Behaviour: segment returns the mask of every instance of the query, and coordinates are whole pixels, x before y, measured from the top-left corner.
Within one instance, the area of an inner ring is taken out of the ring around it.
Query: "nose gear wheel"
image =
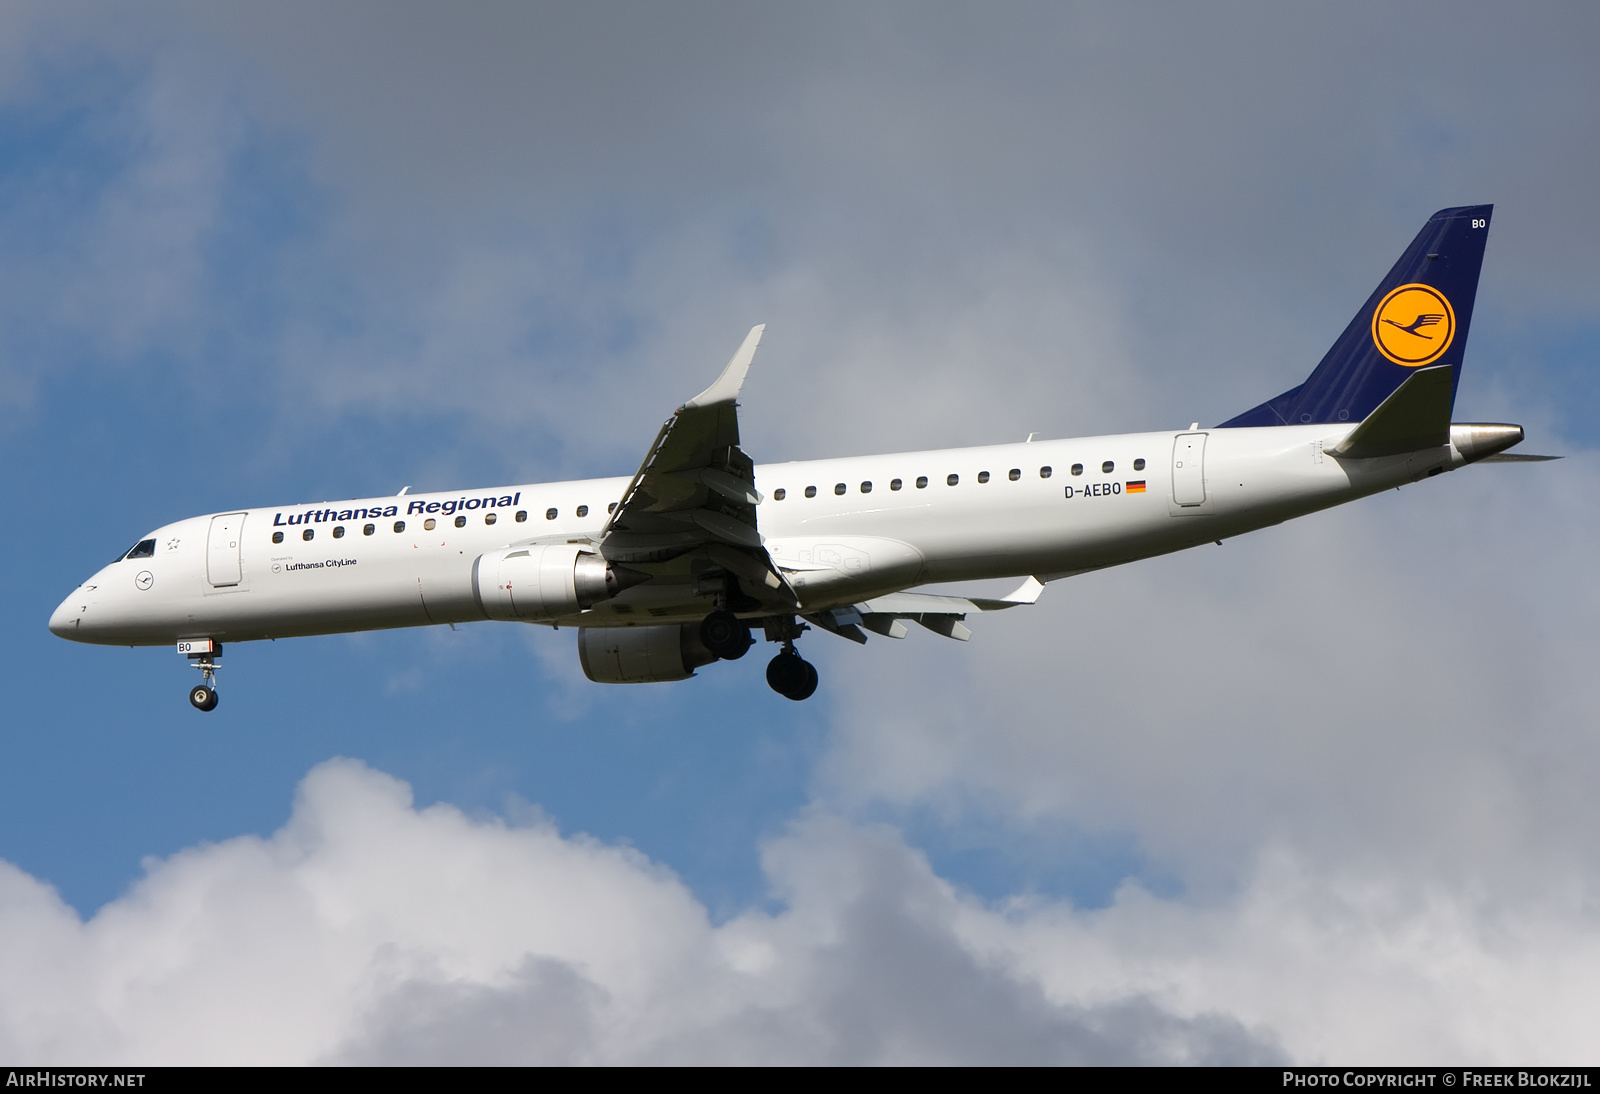
[[[189,700],[194,709],[204,712],[209,712],[217,706],[218,697],[214,684],[217,667],[216,660],[221,654],[221,644],[217,643],[212,652],[188,655],[191,666],[200,670],[203,675],[203,682],[190,689]]]

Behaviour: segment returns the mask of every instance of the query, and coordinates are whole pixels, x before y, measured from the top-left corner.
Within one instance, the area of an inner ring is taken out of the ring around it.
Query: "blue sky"
[[[823,6],[783,13],[714,6],[232,8],[171,4],[134,11],[20,5],[0,33],[0,453],[13,532],[1,547],[10,707],[0,738],[0,904],[15,981],[140,982],[139,954],[177,952],[159,997],[125,1013],[62,990],[40,1020],[0,990],[0,1055],[65,1061],[401,1059],[471,1060],[1573,1060],[1596,1009],[1595,816],[1593,493],[1600,285],[1590,197],[1600,122],[1588,10],[1205,8]],[[824,677],[816,699],[792,705],[765,688],[762,651],[684,684],[606,689],[583,680],[569,634],[493,624],[231,646],[212,716],[187,708],[191,671],[170,650],[75,647],[43,627],[62,595],[153,526],[228,507],[631,472],[664,414],[706,383],[751,323],[770,324],[742,410],[746,448],[762,461],[1221,421],[1301,380],[1431,211],[1498,202],[1456,417],[1521,422],[1559,465],[1480,468],[1226,545],[1053,585],[1036,608],[979,621],[973,643],[805,640]],[[288,892],[356,846],[336,902],[377,916],[346,980],[263,990],[237,958],[339,949],[346,936],[314,916],[265,926],[175,893]],[[454,918],[396,926],[371,868],[460,896]],[[543,894],[558,877],[601,903],[554,896],[542,925],[500,929],[506,878]],[[1484,1038],[1467,982],[1525,999],[1528,1016]],[[222,1024],[206,1055],[176,1032],[201,1010]],[[606,962],[634,951],[662,977],[641,987]],[[1290,1000],[1273,982],[1283,968],[1329,988]],[[991,998],[989,1024],[928,1001]],[[247,989],[267,1017],[227,1024]],[[504,852],[493,876],[451,870]],[[299,1030],[308,1005],[333,1033]]]

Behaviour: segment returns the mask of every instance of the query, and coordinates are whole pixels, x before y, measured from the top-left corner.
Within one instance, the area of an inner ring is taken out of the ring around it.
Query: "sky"
[[[6,4],[0,17],[0,492],[13,531],[0,542],[7,713],[0,725],[0,1059],[45,1063],[1148,1063],[1593,1064],[1600,1013],[1600,701],[1599,540],[1600,92],[1600,13],[1588,4],[717,4]],[[569,633],[495,623],[229,646],[211,715],[186,705],[192,673],[171,650],[78,647],[44,629],[62,596],[153,527],[199,513],[333,498],[632,473],[664,416],[712,379],[752,324],[769,326],[741,400],[745,450],[764,462],[1221,422],[1302,380],[1433,210],[1497,204],[1454,417],[1520,423],[1553,464],[1480,466],[1210,547],[1050,584],[1037,606],[972,621],[972,642],[803,640],[823,684],[801,705],[766,689],[761,651],[678,684],[607,688],[584,680]]]

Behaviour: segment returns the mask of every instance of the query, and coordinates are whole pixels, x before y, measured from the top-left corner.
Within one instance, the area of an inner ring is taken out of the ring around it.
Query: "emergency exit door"
[[[241,582],[241,562],[242,526],[245,516],[244,512],[213,516],[210,526],[207,551],[207,574],[210,584],[215,587],[235,586]]]

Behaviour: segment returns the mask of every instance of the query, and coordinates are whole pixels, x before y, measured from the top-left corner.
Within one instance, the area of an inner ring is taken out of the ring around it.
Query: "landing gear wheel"
[[[744,656],[753,643],[748,626],[730,611],[718,610],[709,614],[700,624],[700,636],[703,644],[720,658],[726,660],[736,660]]]
[[[801,701],[809,697],[817,690],[818,676],[816,669],[792,650],[785,650],[774,657],[768,666],[766,673],[769,686],[780,695],[794,701]]]
[[[196,709],[205,712],[209,712],[217,706],[218,698],[216,691],[205,684],[200,684],[191,689],[189,696],[189,700]]]

